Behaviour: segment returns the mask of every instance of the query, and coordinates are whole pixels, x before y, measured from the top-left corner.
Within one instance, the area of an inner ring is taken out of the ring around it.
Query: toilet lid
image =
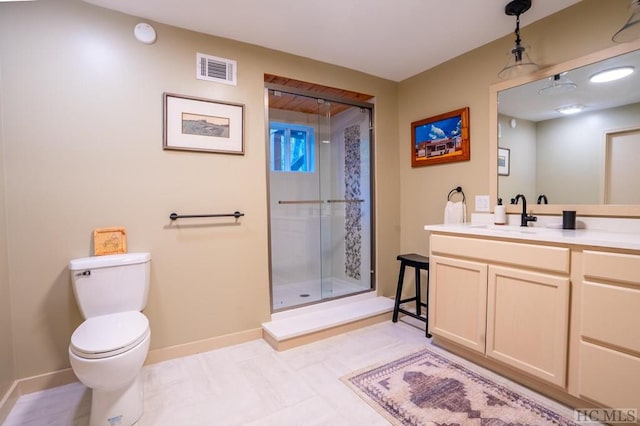
[[[149,333],[149,322],[145,315],[137,311],[129,311],[125,312],[104,315],[88,318],[72,333],[70,348],[76,355],[86,358],[102,358],[115,355],[126,351],[135,346],[147,337]]]

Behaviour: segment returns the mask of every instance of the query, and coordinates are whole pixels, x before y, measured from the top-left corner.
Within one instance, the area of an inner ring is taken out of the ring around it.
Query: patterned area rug
[[[525,395],[496,382],[434,351],[426,349],[383,365],[352,374],[341,379],[362,398],[388,419],[393,425],[478,425],[487,426],[510,425],[577,425],[572,419],[572,413],[568,408],[563,415]]]

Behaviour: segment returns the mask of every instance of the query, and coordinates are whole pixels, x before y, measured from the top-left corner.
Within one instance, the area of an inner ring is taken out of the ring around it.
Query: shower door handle
[[[364,199],[331,199],[326,201],[329,203],[361,203],[365,201]]]
[[[321,200],[280,200],[279,199],[278,204],[321,204],[325,201]]]

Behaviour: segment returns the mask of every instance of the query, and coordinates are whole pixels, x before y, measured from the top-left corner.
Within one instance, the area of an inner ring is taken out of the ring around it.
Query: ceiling
[[[394,81],[401,81],[480,46],[514,32],[516,19],[503,13],[508,0],[290,0],[235,0],[231,1],[199,0],[83,0],[89,3],[145,19],[260,46],[349,68]],[[521,16],[521,27],[576,3],[581,0],[534,0],[531,9]]]

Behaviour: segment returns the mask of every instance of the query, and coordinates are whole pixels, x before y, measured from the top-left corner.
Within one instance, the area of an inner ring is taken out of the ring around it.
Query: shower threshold
[[[376,295],[372,290],[371,292],[277,313],[272,314],[272,320],[262,324],[263,338],[276,350],[281,351],[363,327],[391,319],[394,303],[392,299]]]

